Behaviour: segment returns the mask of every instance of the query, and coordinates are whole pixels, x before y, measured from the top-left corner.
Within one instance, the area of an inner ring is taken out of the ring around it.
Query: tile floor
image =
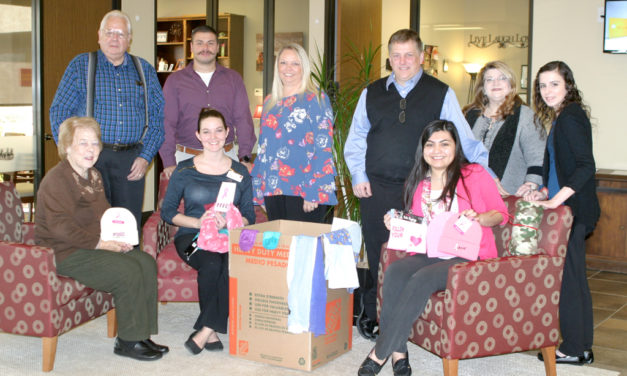
[[[592,295],[594,322],[595,328],[593,349],[595,357],[594,366],[619,371],[623,375],[627,376],[627,274],[594,270],[588,270],[589,287]]]

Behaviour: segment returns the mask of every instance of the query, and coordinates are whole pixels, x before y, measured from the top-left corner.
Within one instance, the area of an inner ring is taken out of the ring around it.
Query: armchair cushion
[[[17,192],[11,182],[0,182],[4,186],[0,190],[0,217],[2,218],[0,221],[0,241],[8,242],[23,243],[23,238],[22,233],[23,217],[21,201]]]
[[[63,333],[74,327],[101,315],[113,308],[113,297],[109,294],[88,288],[72,279],[57,275],[53,250],[45,247],[0,242],[0,268],[1,272],[0,295],[0,331],[40,337],[53,337]]]
[[[198,301],[197,275],[197,271],[184,262],[177,253],[173,242],[171,242],[160,252],[157,258],[158,270],[158,279],[159,301]]]

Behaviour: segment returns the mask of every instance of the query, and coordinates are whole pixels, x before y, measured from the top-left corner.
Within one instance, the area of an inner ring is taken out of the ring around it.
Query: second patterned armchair
[[[545,210],[539,231],[538,254],[530,256],[511,256],[456,264],[449,269],[447,288],[432,295],[423,312],[413,326],[409,340],[443,359],[444,376],[458,375],[458,360],[540,349],[544,355],[546,375],[556,375],[555,360],[555,348],[559,341],[558,308],[563,267],[569,233],[573,218],[569,207],[562,206],[553,210]],[[390,264],[405,257],[406,253],[388,249],[384,246],[380,260],[377,311],[383,303],[381,294],[385,271]],[[503,256],[511,235],[511,223],[494,228],[499,255]],[[510,214],[514,214],[516,198],[510,196],[505,200]]]

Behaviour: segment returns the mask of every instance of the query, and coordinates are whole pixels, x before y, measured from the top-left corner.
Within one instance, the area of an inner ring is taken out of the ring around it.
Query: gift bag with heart
[[[390,235],[388,242],[388,248],[397,250],[406,251],[410,253],[426,253],[426,243],[425,239],[426,235],[426,225],[423,223],[412,222],[398,218],[391,218]]]

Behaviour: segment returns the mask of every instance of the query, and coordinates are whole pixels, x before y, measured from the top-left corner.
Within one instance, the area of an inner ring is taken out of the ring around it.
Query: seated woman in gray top
[[[537,189],[542,182],[542,168],[546,138],[546,133],[530,108],[525,105],[517,93],[516,78],[511,68],[501,61],[494,61],[486,64],[481,70],[478,75],[474,101],[470,104],[464,107],[463,111],[475,137],[482,142],[489,151],[489,166],[497,176],[500,181],[499,190],[502,195],[514,194],[520,196]]]
[[[233,182],[236,186],[233,204],[240,210],[244,225],[255,223],[255,216],[252,198],[252,187],[251,178],[246,167],[225,155],[224,146],[229,130],[221,113],[215,109],[203,108],[199,115],[197,136],[203,147],[203,153],[192,158],[179,163],[171,176],[162,206],[161,216],[163,220],[179,227],[174,240],[177,252],[181,258],[198,272],[197,278],[200,310],[200,314],[194,326],[195,330],[185,343],[185,347],[194,354],[198,354],[204,349],[211,351],[222,350],[223,346],[216,333],[226,333],[229,308],[228,303],[228,253],[219,253],[200,250],[191,254],[186,252],[197,236],[203,220],[212,216],[218,228],[222,229],[226,227],[226,219],[222,214],[205,209],[205,205],[215,203],[222,183]],[[184,202],[184,213],[177,211],[182,198]]]

